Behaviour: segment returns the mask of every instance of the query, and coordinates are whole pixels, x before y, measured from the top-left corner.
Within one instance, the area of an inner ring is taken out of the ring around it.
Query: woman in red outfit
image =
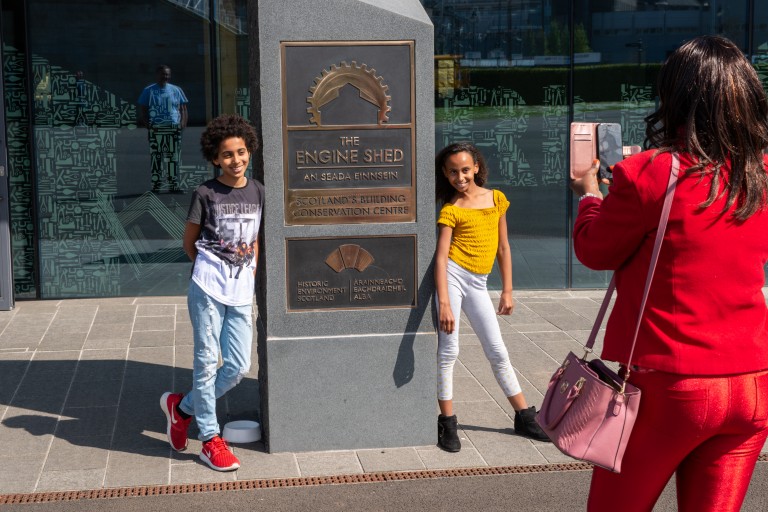
[[[768,310],[762,291],[765,282],[764,267],[768,258],[768,161],[762,153],[768,145],[768,100],[754,69],[733,43],[721,37],[702,36],[685,43],[668,58],[659,75],[660,108],[646,119],[646,151],[616,164],[608,196],[602,199],[595,166],[586,177],[572,182],[572,189],[581,197],[573,235],[576,255],[583,264],[595,270],[616,270],[617,298],[607,326],[602,357],[626,364],[671,167],[672,152],[680,154],[680,173],[667,228],[631,365],[630,380],[643,391],[638,415],[619,474],[595,467],[587,506],[590,511],[625,510],[650,511],[672,474],[676,475],[678,506],[680,511],[738,511],[746,493],[755,464],[768,434]]]

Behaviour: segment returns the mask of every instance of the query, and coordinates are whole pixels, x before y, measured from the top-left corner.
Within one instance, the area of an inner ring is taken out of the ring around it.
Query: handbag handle
[[[584,383],[584,378],[581,378],[574,383],[567,383],[568,389],[565,399],[562,405],[556,408],[550,406],[553,399],[554,393],[547,392],[540,408],[538,418],[542,425],[549,429],[554,429],[558,425],[569,410],[575,401],[580,395],[582,387]],[[564,364],[553,374],[548,385],[548,389],[557,384],[564,372],[567,364]],[[553,412],[553,409],[557,411],[554,418],[545,417],[549,414]],[[562,389],[560,393],[565,393]],[[570,360],[566,359],[566,363]]]
[[[630,371],[630,363],[633,356],[641,322],[659,255],[670,212],[679,172],[679,156],[676,152],[672,154],[672,162],[670,175],[660,219],[657,231],[653,250],[642,299],[634,332],[630,353],[626,367],[626,372],[623,377],[624,383],[628,379]],[[615,273],[611,280],[591,332],[585,345],[585,351],[584,359],[591,352],[608,307],[615,288]],[[622,383],[622,394],[625,388]]]

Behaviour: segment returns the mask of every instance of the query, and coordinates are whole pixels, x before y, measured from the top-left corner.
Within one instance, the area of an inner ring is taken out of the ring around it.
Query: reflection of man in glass
[[[150,147],[152,174],[152,188],[156,193],[159,189],[164,175],[168,182],[171,191],[178,191],[178,182],[180,162],[181,140],[181,134],[187,123],[187,105],[188,101],[182,89],[170,83],[171,69],[166,65],[161,65],[156,68],[157,76],[157,82],[146,87],[142,92],[138,100],[139,114],[138,125],[148,127],[148,138]]]

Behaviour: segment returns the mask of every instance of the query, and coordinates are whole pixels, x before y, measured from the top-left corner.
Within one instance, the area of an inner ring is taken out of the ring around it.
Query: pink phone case
[[[590,168],[597,157],[597,123],[575,122],[570,125],[570,173],[571,179],[577,179],[583,177]]]

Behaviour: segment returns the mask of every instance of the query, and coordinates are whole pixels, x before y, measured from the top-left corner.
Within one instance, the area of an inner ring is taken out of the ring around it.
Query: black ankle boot
[[[536,421],[536,410],[534,406],[515,412],[514,423],[515,432],[520,435],[539,441],[551,442],[546,433],[541,428]]]
[[[455,415],[450,416],[438,415],[438,446],[444,450],[450,452],[456,452],[460,451],[461,445],[457,431],[457,419]]]

